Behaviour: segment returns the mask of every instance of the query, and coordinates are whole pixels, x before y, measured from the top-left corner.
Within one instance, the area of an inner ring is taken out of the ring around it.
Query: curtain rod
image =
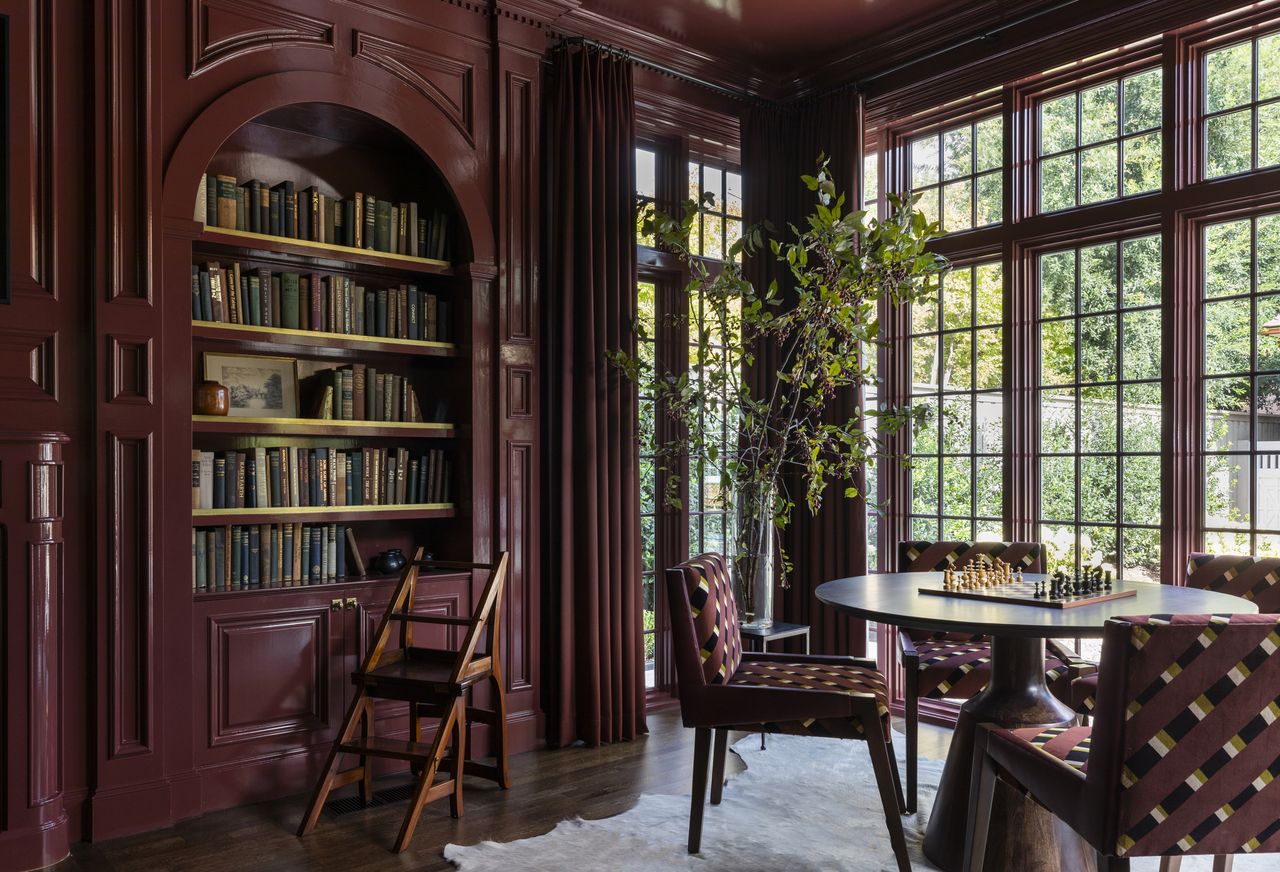
[[[849,89],[858,90],[867,83],[875,81],[918,64],[974,43],[991,41],[1002,32],[1077,4],[1081,0],[1061,0],[1055,3],[1024,14],[976,34],[960,39],[861,78],[847,81],[809,95],[808,99],[827,96]],[[563,36],[552,50],[575,45],[585,46],[603,51],[682,81],[693,84],[742,102],[777,106],[780,101],[774,101],[714,82],[677,69],[657,61],[585,36]]]

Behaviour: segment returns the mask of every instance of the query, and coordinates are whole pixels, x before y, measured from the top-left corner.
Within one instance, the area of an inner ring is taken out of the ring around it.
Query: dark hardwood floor
[[[311,835],[299,840],[294,834],[308,797],[302,795],[208,814],[171,828],[100,843],[74,845],[72,857],[55,868],[57,872],[222,872],[233,869],[308,870],[417,870],[435,872],[455,869],[440,854],[448,842],[468,844],[487,839],[509,841],[545,833],[567,817],[601,818],[617,814],[633,806],[642,793],[687,793],[690,789],[693,731],[682,728],[677,711],[650,715],[648,737],[597,749],[573,748],[532,752],[511,758],[514,788],[505,792],[482,780],[468,779],[464,818],[451,820],[447,803],[433,803],[425,810],[409,850],[398,856],[389,852],[407,806],[404,800],[334,816],[325,812]],[[949,732],[921,724],[921,754],[940,759],[946,751]],[[377,782],[380,791],[408,783],[408,778],[388,777]],[[726,764],[728,773],[740,772],[744,764],[732,753]],[[336,793],[337,798],[354,794],[354,787]]]

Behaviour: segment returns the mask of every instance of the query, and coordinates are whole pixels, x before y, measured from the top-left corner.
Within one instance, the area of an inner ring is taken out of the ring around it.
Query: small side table
[[[810,625],[785,623],[776,621],[766,628],[748,624],[740,625],[740,635],[747,651],[767,652],[769,643],[788,638],[799,636],[804,636],[805,654],[810,654]],[[766,734],[761,733],[761,750],[766,750]]]

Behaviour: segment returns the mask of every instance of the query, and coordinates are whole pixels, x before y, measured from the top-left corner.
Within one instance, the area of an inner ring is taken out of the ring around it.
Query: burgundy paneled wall
[[[9,431],[0,441],[5,661],[0,870],[55,862],[75,839],[99,839],[154,828],[215,808],[307,790],[341,718],[351,669],[391,589],[385,582],[361,585],[355,603],[334,607],[329,590],[194,600],[191,593],[189,483],[192,352],[188,292],[191,244],[201,231],[190,215],[197,182],[222,142],[260,113],[298,102],[332,103],[360,110],[397,129],[437,167],[455,198],[470,248],[455,266],[471,361],[465,530],[476,558],[512,552],[505,618],[509,731],[515,751],[533,748],[542,738],[540,606],[540,274],[542,63],[557,20],[578,6],[575,0],[176,0],[0,0],[9,31],[11,277],[14,303],[0,309],[0,413]],[[419,610],[467,614],[477,581],[453,576],[419,588]],[[663,79],[657,87],[672,106],[685,86]],[[278,670],[255,668],[279,651],[292,652]]]

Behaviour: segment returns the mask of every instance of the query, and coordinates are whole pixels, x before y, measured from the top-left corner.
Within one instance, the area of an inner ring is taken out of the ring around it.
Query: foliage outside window
[[[691,161],[688,166],[688,199],[701,204],[701,216],[690,226],[688,250],[692,256],[721,261],[727,257],[731,247],[742,235],[742,181],[741,174],[704,163]]]
[[[1205,435],[1204,448],[1204,531],[1207,550],[1280,557],[1280,292],[1280,213],[1268,215],[1209,225],[1203,229],[1203,292],[1202,313],[1204,333],[1203,395]]]
[[[1280,34],[1272,34],[1210,51],[1204,55],[1203,74],[1203,174],[1205,178],[1215,178],[1280,164]]]
[[[939,299],[911,307],[912,405],[926,410],[913,428],[911,443],[911,536],[922,540],[1002,539],[1003,448],[1002,271],[999,262],[953,268],[944,278]]]
[[[1156,68],[1040,101],[1037,112],[1038,126],[1039,211],[1050,212],[1160,190],[1162,182],[1162,72]]]
[[[656,458],[656,406],[652,383],[638,383],[639,482],[641,533],[641,565],[646,676],[646,686],[652,688],[655,682],[657,567],[656,536],[658,473]],[[637,355],[651,363],[655,359],[656,303],[656,285],[651,282],[639,282],[637,286],[637,316],[640,328],[637,332]]]
[[[1003,118],[995,115],[912,138],[908,145],[908,164],[910,168],[910,191],[920,197],[917,206],[930,221],[938,221],[945,232],[955,232],[998,223],[1002,220]]]
[[[1160,580],[1161,442],[1161,237],[1146,236],[1041,254],[1038,259],[1040,364],[1040,538],[1050,546],[1052,563],[1069,568],[1101,563],[1117,570],[1120,578]]]

